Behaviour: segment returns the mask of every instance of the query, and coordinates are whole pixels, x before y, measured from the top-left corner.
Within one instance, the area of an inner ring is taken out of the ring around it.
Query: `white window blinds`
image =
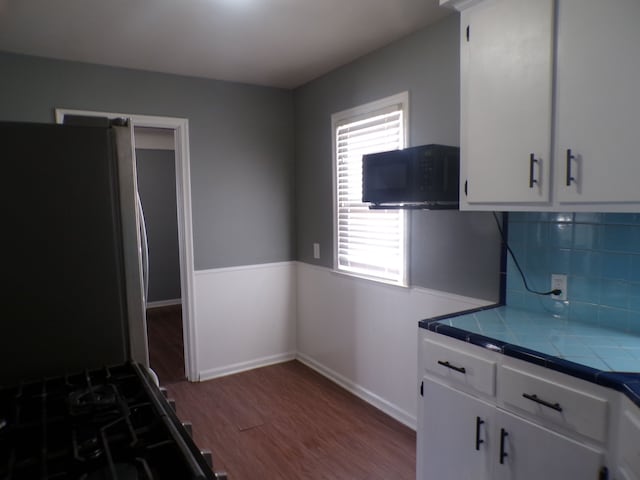
[[[404,104],[396,100],[394,104],[363,113],[356,114],[340,119],[334,118],[335,147],[336,195],[336,269],[402,285],[406,284],[405,235],[405,213],[401,210],[369,210],[368,204],[362,203],[362,158],[363,154],[399,149],[404,147]]]

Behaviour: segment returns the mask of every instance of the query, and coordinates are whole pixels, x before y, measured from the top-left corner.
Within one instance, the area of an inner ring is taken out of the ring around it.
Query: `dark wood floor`
[[[181,310],[181,304],[147,309],[147,329],[149,348],[150,365],[159,378],[161,385],[166,385],[185,380],[183,337]]]
[[[193,423],[194,438],[199,447],[213,451],[215,470],[226,470],[231,480],[281,479],[384,480],[395,479],[415,480],[415,432],[392,419],[297,361],[293,361],[199,383],[179,382],[167,386],[170,396],[176,400],[178,416]]]
[[[296,360],[199,383],[175,380],[174,373],[182,368],[168,366],[169,359],[156,359],[157,364],[169,373],[158,373],[162,384],[176,401],[178,417],[192,423],[194,438],[200,448],[212,451],[215,469],[227,471],[230,480],[301,480],[305,479],[342,480],[414,480],[416,440],[414,432]],[[161,344],[176,341],[175,326],[162,331],[167,322],[156,324],[156,336],[169,336]]]

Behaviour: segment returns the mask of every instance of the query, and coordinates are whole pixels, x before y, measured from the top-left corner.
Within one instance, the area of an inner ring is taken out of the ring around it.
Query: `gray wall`
[[[295,258],[293,223],[293,96],[291,91],[179,76],[53,60],[4,53],[0,54],[0,120],[40,122],[54,122],[54,107],[180,117],[189,119],[195,269],[202,269],[291,260]]]
[[[149,282],[148,301],[153,302],[180,299],[181,294],[176,192],[175,151],[168,150],[136,149],[136,160],[139,192],[143,208],[148,240],[149,254]]]
[[[459,17],[454,14],[434,25],[332,72],[300,88],[295,91],[296,155],[296,219],[298,258],[304,262],[331,267],[333,263],[331,114],[355,106],[407,90],[410,97],[410,120],[409,145],[435,143],[459,146]],[[471,296],[490,299],[498,299],[500,240],[490,214],[450,211],[419,211],[411,213],[410,284]],[[321,259],[313,260],[313,242],[321,243]]]
[[[53,109],[57,107],[182,117],[189,118],[195,268],[202,269],[282,261],[294,259],[332,267],[332,163],[330,114],[406,90],[410,93],[410,145],[433,143],[457,145],[459,133],[459,61],[458,16],[454,14],[436,24],[292,91],[0,53],[0,120],[53,122]],[[498,298],[499,239],[489,215],[480,213],[419,211],[410,213],[410,284],[484,298]],[[313,260],[313,242],[321,243],[321,260]]]

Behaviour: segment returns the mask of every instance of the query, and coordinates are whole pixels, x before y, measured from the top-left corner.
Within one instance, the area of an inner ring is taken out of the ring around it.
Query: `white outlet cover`
[[[562,294],[558,295],[551,295],[551,298],[555,300],[566,301],[567,299],[567,275],[563,274],[551,274],[551,290],[560,289]]]

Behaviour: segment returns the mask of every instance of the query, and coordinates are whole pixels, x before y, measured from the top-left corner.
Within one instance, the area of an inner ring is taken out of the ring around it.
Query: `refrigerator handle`
[[[140,218],[140,222],[141,250],[143,269],[144,300],[146,306],[148,298],[149,274],[149,259],[148,242],[145,218],[139,193],[140,192],[136,191],[136,202]]]

